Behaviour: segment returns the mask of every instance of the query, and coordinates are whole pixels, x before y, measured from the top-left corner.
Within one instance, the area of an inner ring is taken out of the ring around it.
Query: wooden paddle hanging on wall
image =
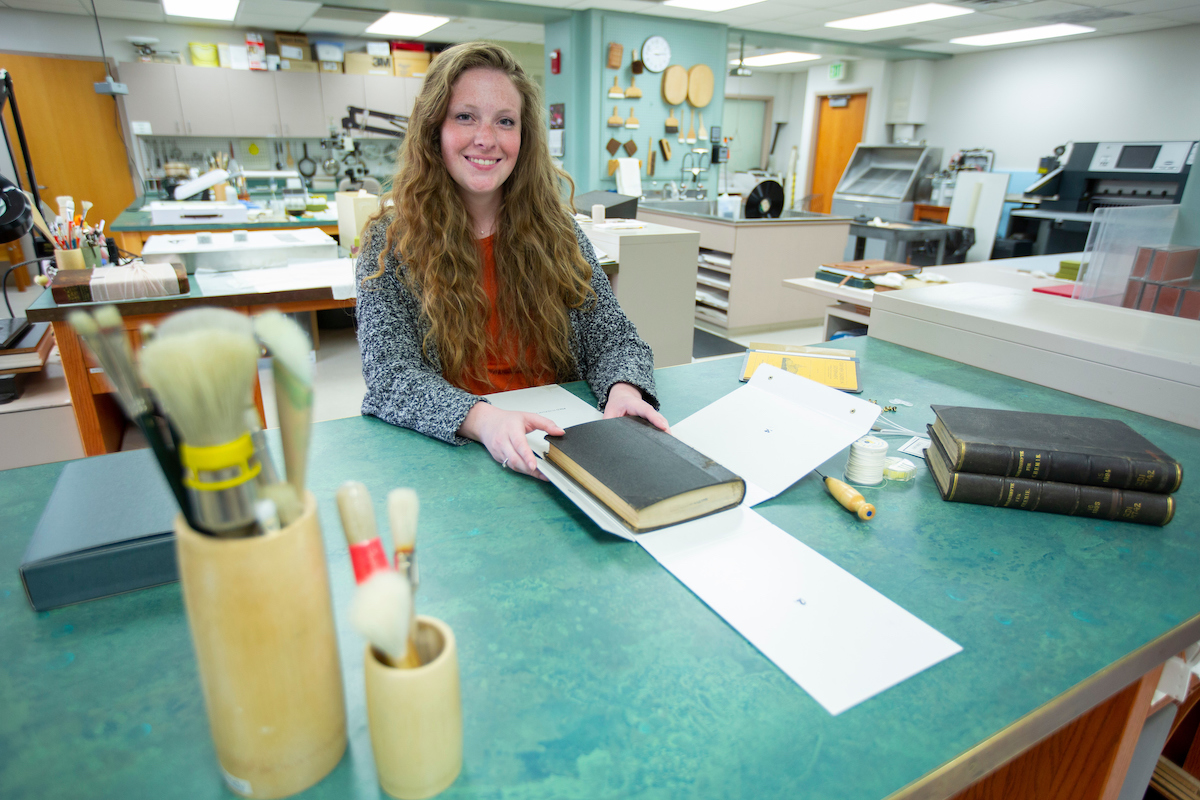
[[[681,65],[671,65],[664,71],[662,81],[662,94],[664,99],[669,106],[676,106],[684,103],[688,95],[688,73]]]
[[[712,70],[705,64],[696,64],[688,70],[687,100],[694,108],[703,108],[711,102],[714,89],[714,76]]]

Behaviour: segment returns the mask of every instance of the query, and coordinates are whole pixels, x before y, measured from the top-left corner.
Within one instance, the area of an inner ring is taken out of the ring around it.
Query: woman
[[[652,353],[620,309],[590,245],[560,200],[559,177],[566,177],[549,158],[539,90],[507,50],[488,43],[470,43],[449,48],[434,59],[413,109],[390,196],[394,206],[370,224],[358,262],[358,333],[367,390],[362,412],[452,443],[481,442],[500,465],[539,478],[536,459],[525,438],[534,429],[558,436],[563,431],[545,416],[497,409],[481,398],[480,394],[586,378],[607,418],[634,414],[665,430],[667,421],[656,411]]]

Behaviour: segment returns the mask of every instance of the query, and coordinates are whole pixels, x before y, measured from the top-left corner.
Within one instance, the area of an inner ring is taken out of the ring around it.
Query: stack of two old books
[[[1124,423],[1117,420],[965,407],[932,406],[938,420],[929,429],[931,444],[926,451],[926,463],[944,500],[1165,526],[1173,516],[1176,505],[1171,495],[1182,482],[1182,465]]]

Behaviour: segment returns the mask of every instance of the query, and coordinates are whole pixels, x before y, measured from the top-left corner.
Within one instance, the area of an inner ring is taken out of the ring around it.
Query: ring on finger
[[[503,460],[501,467],[506,470],[509,459],[509,457],[507,457]]]

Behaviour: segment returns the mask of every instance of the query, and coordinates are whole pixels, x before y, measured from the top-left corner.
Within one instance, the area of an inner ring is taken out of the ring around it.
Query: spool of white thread
[[[592,220],[593,224],[601,224],[605,222],[605,206],[602,204],[594,204],[592,207]]]
[[[887,442],[881,438],[873,436],[865,436],[852,444],[845,472],[846,480],[852,484],[867,485],[877,485],[882,483],[884,466],[888,448]]]

